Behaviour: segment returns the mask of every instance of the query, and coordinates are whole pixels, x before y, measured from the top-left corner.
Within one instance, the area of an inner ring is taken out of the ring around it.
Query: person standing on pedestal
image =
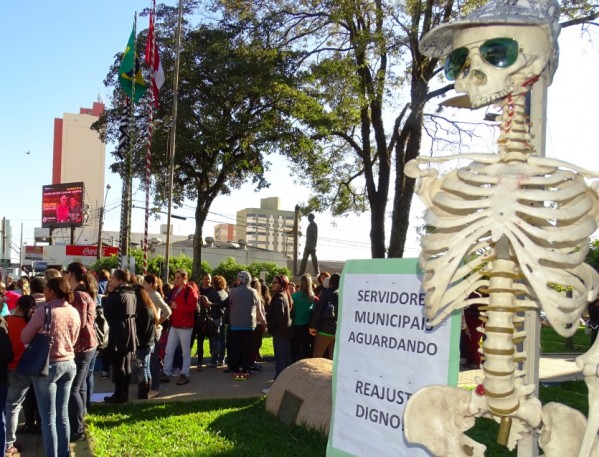
[[[317,276],[319,272],[318,262],[316,254],[316,247],[317,243],[318,231],[317,225],[314,221],[315,215],[311,213],[308,216],[309,224],[307,229],[305,246],[302,260],[299,274],[300,276],[304,274],[307,266],[308,257],[311,256],[314,270],[314,274]]]

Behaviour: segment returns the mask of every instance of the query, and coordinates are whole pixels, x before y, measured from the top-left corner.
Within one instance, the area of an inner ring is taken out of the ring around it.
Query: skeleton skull
[[[527,91],[526,87],[536,80],[546,66],[549,58],[551,48],[548,34],[544,28],[531,26],[505,25],[490,25],[483,27],[469,27],[461,30],[454,36],[453,51],[447,59],[457,59],[457,63],[453,62],[455,74],[455,91],[467,93],[470,97],[471,105],[476,108],[490,104],[510,94],[516,95]],[[508,44],[512,44],[514,49],[505,49]]]

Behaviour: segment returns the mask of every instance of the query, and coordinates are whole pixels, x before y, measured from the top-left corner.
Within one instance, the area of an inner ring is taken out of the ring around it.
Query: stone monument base
[[[322,358],[314,358],[299,361],[285,369],[278,377],[272,386],[266,400],[266,410],[275,415],[285,422],[299,424],[316,429],[328,434],[330,425],[332,402],[332,372],[333,364],[331,360]]]

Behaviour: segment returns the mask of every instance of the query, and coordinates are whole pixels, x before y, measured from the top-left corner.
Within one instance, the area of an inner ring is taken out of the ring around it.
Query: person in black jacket
[[[211,360],[207,366],[213,367],[222,366],[224,362],[224,347],[221,347],[221,333],[223,330],[223,318],[229,302],[229,295],[226,290],[227,286],[226,280],[222,275],[217,275],[210,279],[212,286],[206,295],[203,294],[199,297],[203,312],[211,318],[211,323],[206,320],[202,333],[201,343],[198,338],[198,358],[203,357],[203,342],[204,336],[208,336],[210,341],[210,346]],[[212,331],[208,331],[208,326],[212,326]]]
[[[315,337],[314,346],[313,357],[318,358],[324,357],[333,360],[335,336],[337,324],[338,306],[338,290],[340,279],[340,275],[336,273],[330,276],[329,289],[324,289],[320,295],[318,303],[315,305],[309,329],[310,334]]]
[[[284,275],[278,275],[273,278],[271,286],[272,296],[269,309],[266,316],[268,331],[273,337],[273,345],[275,357],[275,380],[287,366],[291,365],[291,348],[290,344],[293,333],[291,314],[291,299],[288,290],[289,279]]]
[[[8,387],[8,364],[13,360],[13,353],[12,348],[8,334],[8,329],[7,324],[4,318],[0,315],[0,442],[3,452],[6,448],[6,432],[5,409]]]
[[[136,356],[137,365],[138,399],[148,399],[148,394],[150,389],[152,378],[150,370],[150,356],[155,344],[156,328],[158,322],[156,309],[148,294],[141,284],[133,285],[136,296],[136,318],[135,318],[138,341]]]
[[[122,269],[117,269],[110,277],[108,286],[111,291],[102,302],[104,313],[109,325],[109,340],[106,350],[110,354],[115,386],[114,395],[103,398],[106,403],[128,403],[128,394],[131,377],[131,353],[137,350],[138,342],[136,324],[136,312],[137,302],[135,292],[129,282],[129,275],[127,271]]]

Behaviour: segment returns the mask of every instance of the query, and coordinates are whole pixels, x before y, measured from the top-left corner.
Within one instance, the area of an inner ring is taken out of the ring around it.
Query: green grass
[[[327,436],[317,431],[298,426],[287,426],[265,411],[265,399],[206,400],[184,402],[127,404],[116,408],[109,406],[93,406],[86,419],[91,437],[92,452],[95,457],[172,456],[188,457],[197,456],[238,457],[288,457],[325,456]],[[573,407],[586,415],[588,410],[586,386],[583,381],[568,381],[559,386],[540,386],[540,398],[543,403],[558,402]],[[467,432],[468,436],[487,446],[486,457],[517,456],[517,450],[512,452],[496,443],[498,424],[491,419],[478,419],[475,426]]]
[[[264,334],[262,341],[262,346],[260,352],[262,357],[266,357],[273,358],[274,356],[274,352],[272,336],[268,334]],[[210,354],[209,345],[209,340],[206,338],[203,345],[204,347],[204,359],[209,358]],[[192,355],[196,353],[196,341],[192,348]]]
[[[92,452],[95,457],[162,456],[179,457],[206,456],[233,457],[283,457],[323,456],[326,448],[326,437],[322,433],[299,426],[286,426],[265,411],[265,399],[259,399],[205,400],[185,402],[127,404],[116,408],[109,406],[93,406],[86,419],[91,437]]]
[[[590,349],[590,335],[585,334],[584,326],[581,326],[576,332],[573,337],[573,347],[569,349],[566,345],[566,338],[559,335],[557,333],[553,328],[547,327],[542,327],[541,332],[541,348],[542,354],[559,353],[584,353]]]

